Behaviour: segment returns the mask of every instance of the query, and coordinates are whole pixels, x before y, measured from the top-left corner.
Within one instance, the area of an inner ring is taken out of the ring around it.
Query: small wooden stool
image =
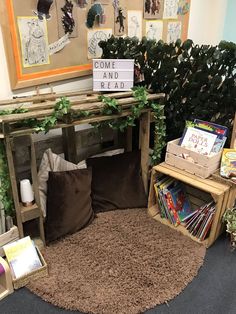
[[[6,261],[1,257],[0,258],[0,300],[12,293],[13,293],[14,289],[13,288],[12,279],[9,266],[8,265]]]

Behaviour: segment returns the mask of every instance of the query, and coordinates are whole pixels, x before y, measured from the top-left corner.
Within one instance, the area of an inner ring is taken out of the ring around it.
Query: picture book
[[[231,178],[232,180],[236,180],[236,149],[224,149],[222,155],[220,170],[220,175],[227,178]]]
[[[206,155],[210,155],[211,152],[217,137],[217,135],[212,133],[206,132],[203,130],[197,129],[193,127],[187,127],[181,143],[181,146],[193,151],[194,151],[200,154]]]
[[[197,119],[194,119],[195,127],[197,127],[210,132],[213,132],[218,135],[224,137],[226,137],[228,132],[228,128],[225,126],[224,126],[210,122]]]
[[[178,184],[174,187],[168,190],[167,196],[166,194],[168,204],[172,211],[175,212],[178,218],[177,220],[179,223],[183,221],[185,217],[190,215],[193,211],[191,207],[190,203],[183,185],[182,183],[178,182]]]
[[[16,241],[3,246],[4,251],[11,270],[12,274],[15,279],[19,278],[41,267],[42,265],[36,249],[32,241],[28,235],[27,237],[20,239]]]

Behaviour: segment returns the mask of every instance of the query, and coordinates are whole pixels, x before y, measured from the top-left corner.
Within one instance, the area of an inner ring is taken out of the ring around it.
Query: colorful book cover
[[[42,264],[39,257],[35,247],[32,241],[28,235],[27,237],[23,238],[11,243],[4,246],[3,247],[5,253],[12,273],[14,278],[18,278],[35,270],[41,267],[43,265]]]
[[[236,149],[224,149],[222,155],[220,170],[220,175],[227,178],[236,179]]]
[[[188,216],[194,211],[191,207],[190,203],[183,185],[179,181],[178,184],[174,187],[169,189],[167,196],[168,205],[174,213],[178,217],[177,222],[182,222],[186,216]]]
[[[181,143],[181,146],[193,151],[194,151],[200,154],[206,155],[210,155],[211,152],[217,137],[217,135],[192,127],[187,127]]]
[[[228,128],[225,126],[224,126],[210,122],[201,120],[199,119],[194,119],[194,123],[197,125],[195,126],[205,130],[212,132],[219,135],[219,136],[226,137],[228,132]]]

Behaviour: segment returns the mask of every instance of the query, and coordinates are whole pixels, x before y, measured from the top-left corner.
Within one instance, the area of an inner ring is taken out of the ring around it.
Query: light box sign
[[[93,91],[125,91],[129,90],[133,87],[134,79],[134,59],[93,59]]]

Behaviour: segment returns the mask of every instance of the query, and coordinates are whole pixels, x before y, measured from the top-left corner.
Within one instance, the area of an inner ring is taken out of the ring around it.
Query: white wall
[[[217,45],[223,37],[224,24],[225,20],[227,4],[228,0],[191,0],[190,18],[189,23],[189,27],[188,38],[193,39],[194,43],[201,44],[206,44]]]
[[[192,0],[191,2],[190,17],[188,37],[196,43],[203,44],[217,44],[223,37],[224,19],[226,12],[227,0]],[[16,92],[12,92],[10,86],[8,73],[2,37],[2,33],[0,30],[0,99],[12,98],[13,95],[27,95],[35,93],[33,88],[24,89]],[[51,84],[56,92],[76,90],[92,89],[92,79],[87,77],[86,79],[75,79]],[[41,89],[42,92],[49,92],[48,87]]]

